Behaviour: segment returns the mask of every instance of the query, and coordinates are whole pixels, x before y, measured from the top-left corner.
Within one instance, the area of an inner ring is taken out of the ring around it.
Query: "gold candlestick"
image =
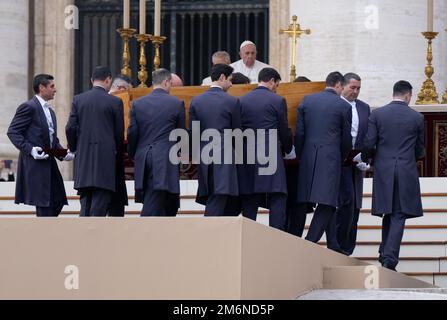
[[[425,68],[425,73],[427,78],[424,82],[420,92],[418,95],[418,99],[416,104],[419,105],[439,104],[438,97],[434,81],[430,78],[434,75],[434,69],[432,66],[433,55],[432,46],[432,40],[435,39],[438,34],[437,32],[422,32],[423,36],[428,40],[427,59],[427,65]]]
[[[130,68],[130,64],[131,58],[129,46],[129,40],[136,31],[135,29],[131,29],[121,28],[116,30],[119,33],[123,40],[123,55],[122,53],[123,66],[121,70],[121,74],[125,75],[130,78],[132,77],[132,72]]]
[[[310,29],[302,30],[300,26],[301,25],[297,23],[297,17],[295,14],[292,18],[292,22],[287,30],[281,29],[279,30],[279,34],[285,34],[292,38],[292,63],[290,75],[290,82],[294,81],[296,77],[296,55],[297,39],[301,37],[302,34],[307,34],[308,36],[311,32],[311,30]]]
[[[160,51],[160,47],[167,38],[162,36],[150,36],[150,39],[155,48],[154,66],[154,70],[158,70],[159,69],[161,64]]]
[[[442,98],[443,98],[442,103],[443,104],[447,104],[447,88],[446,90]],[[445,30],[446,32],[447,30],[447,29]]]
[[[145,48],[146,44],[150,39],[151,35],[145,34],[139,34],[135,36],[140,44],[140,56],[139,58],[140,70],[138,73],[138,79],[140,80],[140,84],[139,87],[147,87],[148,73],[146,68],[147,64],[147,61],[145,52]]]

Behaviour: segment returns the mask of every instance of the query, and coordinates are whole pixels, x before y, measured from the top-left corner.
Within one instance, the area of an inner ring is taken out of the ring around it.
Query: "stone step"
[[[442,272],[440,269],[440,258],[430,257],[402,257],[399,259],[399,263],[396,268],[398,272],[404,273],[409,272],[432,273],[437,273]],[[373,264],[378,266],[382,265],[378,261],[378,257],[357,257],[357,259],[361,260],[367,263]]]

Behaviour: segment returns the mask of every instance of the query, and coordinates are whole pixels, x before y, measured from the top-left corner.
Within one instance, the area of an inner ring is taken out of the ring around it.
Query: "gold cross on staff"
[[[311,34],[311,30],[310,29],[302,30],[300,26],[301,25],[297,23],[297,17],[295,14],[292,18],[292,22],[287,30],[281,29],[279,30],[279,34],[285,34],[292,38],[293,43],[292,44],[292,63],[290,77],[290,82],[294,81],[296,77],[296,56],[297,38],[300,38],[302,34],[307,34],[307,35]]]

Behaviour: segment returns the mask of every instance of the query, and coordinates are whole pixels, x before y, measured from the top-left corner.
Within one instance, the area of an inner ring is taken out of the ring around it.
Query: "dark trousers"
[[[120,195],[116,193],[114,193],[108,210],[108,216],[113,217],[124,217],[125,215],[125,205],[120,197]]]
[[[357,228],[360,211],[357,207],[356,198],[356,184],[355,179],[356,171],[355,167],[350,168],[343,168],[343,170],[350,170],[342,172],[346,179],[342,179],[342,184],[340,192],[340,200],[341,204],[337,209],[326,231],[327,247],[335,251],[343,253],[347,255],[351,255],[355,249],[357,236]]]
[[[399,261],[399,256],[402,239],[404,234],[405,224],[407,217],[404,213],[401,212],[401,208],[399,194],[398,172],[396,167],[395,171],[395,175],[393,191],[393,210],[392,214],[388,214],[383,217],[382,228],[382,241],[379,250],[379,260],[383,266],[394,271]]]
[[[143,207],[141,215],[143,217],[174,217],[177,215],[178,209],[180,206],[180,199],[179,194],[174,194],[169,192],[165,190],[154,190],[154,179],[152,167],[152,152],[149,152],[146,159],[146,164],[143,199]]]
[[[259,194],[247,195],[242,197],[242,204],[243,216],[250,219],[256,221],[259,207],[260,203],[263,201],[263,197],[267,197],[267,200],[269,208],[269,226],[281,230],[286,230],[286,211],[287,195],[280,193],[268,193],[266,194]]]
[[[286,225],[286,232],[287,232],[298,237],[302,237],[305,227],[307,215],[306,209],[307,205],[301,207],[301,205],[296,203],[291,203],[288,201],[287,205],[286,214],[287,218]]]
[[[157,216],[162,217],[175,217],[178,211],[180,198],[178,194],[173,194],[166,191],[146,190],[144,194],[144,202],[141,217],[153,217]]]
[[[382,241],[379,250],[380,255],[379,260],[384,267],[391,269],[395,269],[399,261],[399,257],[401,242],[403,237],[406,219],[406,215],[400,212],[396,212],[384,216],[383,220],[382,229]]]
[[[103,217],[107,216],[107,214],[113,194],[113,191],[97,188],[90,188],[87,190],[82,190],[80,193],[81,210],[80,215],[82,217]]]
[[[205,217],[233,216],[238,216],[241,210],[239,201],[238,197],[229,195],[219,194],[215,194],[214,185],[214,171],[212,165],[208,167],[208,195],[206,199]]]
[[[331,206],[322,204],[318,204],[313,217],[307,236],[306,235],[306,240],[316,243],[320,240],[327,228],[335,212],[336,208]]]
[[[36,207],[36,213],[37,217],[58,217],[61,212],[64,205],[62,204],[58,206],[48,207]]]

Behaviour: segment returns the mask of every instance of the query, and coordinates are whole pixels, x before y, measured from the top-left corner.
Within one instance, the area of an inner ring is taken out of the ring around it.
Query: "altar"
[[[421,177],[447,177],[447,104],[439,104],[437,105],[422,105],[412,106],[413,109],[423,114],[424,115],[426,135],[425,139],[426,145],[426,158],[418,162]]]

